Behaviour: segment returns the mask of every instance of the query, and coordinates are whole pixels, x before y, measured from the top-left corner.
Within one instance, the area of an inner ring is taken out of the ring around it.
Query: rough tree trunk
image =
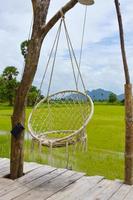
[[[12,118],[12,127],[16,127],[14,126],[18,123],[21,123],[24,127],[25,125],[25,107],[27,94],[29,90],[35,74],[39,57],[41,46],[41,41],[32,39],[29,45],[29,52],[28,58],[26,62],[26,67],[22,80],[21,84],[17,92],[17,94],[15,102],[14,110]],[[16,138],[13,136],[12,135],[11,142],[11,156],[10,175],[11,179],[14,179],[19,177],[23,175],[23,151],[24,135],[24,131]]]
[[[132,85],[130,84],[125,84],[125,110],[126,126],[126,133],[125,154],[125,183],[131,185],[133,184],[133,115],[132,92]]]
[[[54,26],[56,22],[60,19],[61,15],[60,11],[59,11],[52,17],[50,21],[46,24],[46,19],[49,6],[50,2],[50,0],[32,0],[33,9],[34,21],[33,25],[32,36],[28,46],[28,55],[27,53],[25,68],[21,83],[18,89],[16,96],[13,114],[12,119],[12,128],[13,126],[14,128],[17,123],[22,123],[20,124],[25,125],[25,106],[27,95],[33,81],[36,72],[42,44],[44,38],[50,29]],[[24,130],[17,138],[17,139],[13,136],[12,135],[11,142],[11,149],[10,170],[10,177],[11,179],[15,179],[22,176],[23,174],[23,160],[24,154],[23,156],[24,150],[23,146],[24,144]],[[79,1],[76,0],[70,0],[62,9],[64,13],[64,14],[73,7],[74,7],[77,2]]]

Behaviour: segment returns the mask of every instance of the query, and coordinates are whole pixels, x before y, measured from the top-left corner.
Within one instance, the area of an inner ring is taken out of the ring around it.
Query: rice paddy
[[[79,146],[77,152],[73,154],[73,150],[70,146],[70,165],[69,167],[79,171],[85,172],[89,175],[102,175],[108,178],[112,179],[116,178],[123,179],[124,171],[124,111],[124,107],[120,105],[109,105],[99,104],[95,106],[95,112],[93,117],[87,127],[88,143],[88,148],[87,152],[82,152]],[[11,128],[10,121],[10,117],[12,113],[12,108],[6,105],[1,104],[0,107],[0,128],[1,132],[6,131],[8,132],[5,134],[0,134],[0,157],[9,157],[10,149],[10,133]],[[49,159],[49,149],[43,148],[41,154],[38,153],[37,143],[33,152],[31,154],[31,140],[26,139],[25,144],[25,160],[31,161],[35,161],[43,163],[47,163]],[[66,159],[65,149],[53,149],[53,162],[52,164],[58,167],[64,167],[67,165],[65,161]],[[27,108],[27,118],[31,110],[31,108]],[[28,138],[29,136],[25,137]]]

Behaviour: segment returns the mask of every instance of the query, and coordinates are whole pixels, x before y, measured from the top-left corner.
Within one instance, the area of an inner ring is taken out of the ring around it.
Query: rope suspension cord
[[[75,54],[71,40],[68,32],[65,20],[63,20],[63,22],[66,34],[68,38],[71,49],[73,56],[73,57],[75,61],[76,66],[79,74],[79,76],[81,80],[82,85],[85,93],[86,93],[87,90],[86,89],[85,84],[83,80],[82,75],[80,71],[77,59]]]
[[[49,84],[48,88],[47,97],[49,96],[51,85],[53,75],[55,64],[57,52],[59,43],[60,35],[61,31],[62,19],[61,20],[59,28],[59,31],[57,36],[57,40],[55,48],[54,59],[53,58],[52,68],[50,76]]]
[[[61,20],[59,28],[59,31],[57,35],[57,39],[55,47],[54,57],[52,65],[52,70],[51,71],[49,83],[48,88],[47,94],[46,98],[48,98],[48,103],[48,107],[49,115],[51,114],[50,104],[49,100],[50,102],[50,99],[48,97],[49,97],[49,93],[50,93],[51,86],[53,75],[55,64],[57,52],[59,43],[60,35],[61,31],[62,19]],[[52,145],[53,145],[51,140],[50,144],[50,146],[51,152],[50,150],[51,154],[51,159],[50,159],[52,163]]]
[[[86,91],[85,86],[80,70],[80,68],[77,61],[73,47],[69,34],[67,28],[65,20],[65,17],[63,12],[61,8],[60,12],[61,14],[61,20],[59,28],[59,31],[57,37],[57,41],[55,51],[54,58],[53,62],[52,67],[50,78],[48,89],[47,96],[47,98],[50,92],[50,90],[52,79],[55,63],[57,52],[58,46],[60,35],[62,22],[63,22],[65,31],[65,34],[67,42],[69,53],[71,61],[71,65],[72,65],[73,72],[76,88],[77,92],[78,90],[78,83],[76,79],[76,75],[74,67],[73,58],[72,60],[72,55],[73,55],[76,65],[78,72],[78,74],[81,80],[83,87],[85,93]],[[82,52],[81,50],[80,56],[80,60],[81,60]],[[86,19],[87,9],[86,11],[85,17]],[[84,28],[85,26],[85,20],[84,22]],[[82,37],[82,42],[83,40],[83,35]],[[85,27],[84,30],[85,32]],[[84,31],[83,34],[84,36]],[[48,64],[49,66],[49,61]],[[43,86],[43,81],[42,84]],[[82,45],[83,47],[83,44]],[[45,76],[44,77],[45,79]]]
[[[69,41],[69,39],[67,33],[65,34],[68,48],[71,62],[72,66],[73,74],[75,83],[76,89],[78,92],[78,88],[76,79],[76,75],[75,71],[74,66],[72,55],[71,48]],[[64,18],[63,19],[63,23],[65,23]],[[64,27],[65,29],[65,26]],[[65,30],[66,32],[66,29]]]
[[[61,14],[61,19],[56,35],[51,51],[49,56],[48,61],[46,65],[46,68],[44,72],[42,80],[40,86],[39,91],[41,91],[44,81],[44,80],[46,76],[49,65],[54,49],[55,48],[54,58],[52,66],[52,70],[51,71],[49,83],[48,87],[47,96],[48,97],[50,90],[52,79],[55,63],[57,52],[59,40],[61,31],[62,23],[63,22],[65,30],[65,34],[67,41],[68,48],[71,61],[73,73],[75,83],[77,92],[78,90],[78,84],[79,76],[81,80],[83,87],[85,93],[86,91],[86,90],[84,82],[81,74],[80,69],[82,54],[83,43],[85,28],[87,12],[87,7],[86,5],[84,20],[83,30],[82,37],[81,49],[80,53],[80,57],[79,64],[78,64],[74,51],[72,43],[70,38],[69,35],[65,21],[65,17],[63,12],[61,8],[60,12]],[[76,75],[74,67],[73,58],[72,60],[72,54],[73,56],[77,67],[78,73],[78,77],[76,81]],[[40,95],[39,93],[35,102],[35,106],[36,105],[39,99]]]
[[[73,60],[72,56],[74,56],[74,59],[77,67],[78,73],[79,74],[81,75],[80,68],[79,69],[78,64],[75,54],[71,40],[68,32],[65,20],[65,17],[63,12],[62,9],[60,11],[62,19],[64,26],[66,39],[69,52],[71,62],[73,73],[75,84],[77,92],[78,90],[78,86],[76,78],[76,74],[75,72]],[[84,85],[83,81],[82,80],[83,87],[86,92]],[[83,39],[83,36],[82,37]]]
[[[48,60],[46,66],[43,76],[41,82],[39,89],[40,93],[41,92],[44,81],[48,70],[50,61],[54,50],[55,46],[58,46],[56,45],[57,41],[58,39],[59,41],[59,35],[61,31],[62,21],[63,20],[61,20],[56,34],[53,45],[52,44],[52,48],[50,52]],[[39,93],[36,99],[35,104],[35,106],[40,98],[40,95]]]
[[[85,9],[84,17],[83,26],[82,34],[81,43],[80,51],[79,62],[79,69],[81,66],[82,59],[83,47],[85,33],[86,24],[87,16],[87,10],[88,6],[86,6]],[[79,75],[78,73],[77,80],[77,86],[78,84],[79,79]]]
[[[52,47],[52,48],[49,55],[48,60],[46,64],[46,67],[43,75],[39,89],[40,92],[38,94],[34,105],[33,110],[35,110],[38,102],[40,99],[40,93],[42,89],[43,84],[48,70],[50,61],[54,50],[55,48],[57,49],[58,42],[60,33],[61,32],[62,20],[61,20],[58,28],[56,34]],[[49,86],[49,91],[50,91],[50,87],[51,83],[49,81],[49,85],[48,88]],[[55,62],[54,60],[52,68],[54,68],[54,64]],[[49,100],[48,102],[48,110],[49,108]],[[48,94],[49,92],[47,92],[47,96],[48,98]],[[52,71],[51,75],[52,77],[52,73],[53,73]],[[52,81],[52,80],[50,77],[51,81]],[[55,53],[55,55],[54,58],[56,55]],[[55,61],[55,58],[54,59]],[[43,127],[43,124],[42,125]],[[41,127],[40,128],[41,130]]]
[[[77,80],[76,79],[76,75],[74,67],[73,58],[72,59],[73,55],[72,54],[74,53],[75,56],[74,50],[72,51],[71,47],[72,48],[73,48],[72,45],[72,43],[70,44],[71,41],[68,33],[67,27],[65,22],[65,18],[63,16],[63,22],[65,30],[65,34],[68,47],[70,57],[73,71],[74,78],[76,87],[76,90],[79,91],[78,86]],[[79,102],[81,114],[82,114],[82,118],[84,121],[84,114],[82,108],[81,103]],[[78,76],[80,72],[81,73],[80,71],[79,73],[80,69],[80,68],[77,64],[78,72]],[[84,86],[84,91],[86,91],[85,87]],[[76,59],[76,56],[75,57]]]

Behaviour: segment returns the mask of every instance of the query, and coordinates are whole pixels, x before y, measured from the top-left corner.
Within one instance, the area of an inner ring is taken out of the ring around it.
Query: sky
[[[123,93],[124,83],[124,73],[121,55],[119,38],[118,25],[115,8],[114,0],[95,0],[95,4],[92,6],[88,6],[87,13],[87,18],[84,39],[81,66],[81,71],[87,90],[91,90],[101,88],[112,91],[118,94]],[[30,28],[32,21],[32,8],[30,0],[6,0],[1,2],[0,13],[0,72],[1,73],[6,66],[16,66],[20,72],[19,79],[20,81],[23,71],[24,61],[20,51],[20,46],[21,42],[29,38]],[[60,39],[52,82],[51,88],[51,92],[67,89],[75,89],[75,87],[71,64],[63,28]],[[76,56],[79,62],[79,54],[80,50],[85,6],[78,4],[65,15],[65,19]],[[131,80],[133,82],[133,29],[133,0],[120,0],[124,27],[126,49]],[[42,48],[37,71],[33,84],[39,88],[46,65],[47,61],[59,23],[57,23],[45,38]],[[51,0],[51,2],[47,18],[47,22],[52,17],[54,13],[62,7],[68,0]],[[42,88],[45,94],[47,90],[51,66],[51,64]],[[79,88],[82,88],[81,83],[79,80]]]

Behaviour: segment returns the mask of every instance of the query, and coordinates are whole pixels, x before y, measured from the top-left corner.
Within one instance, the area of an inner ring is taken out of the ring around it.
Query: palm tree
[[[2,75],[6,80],[12,80],[16,78],[19,73],[17,70],[17,68],[13,66],[9,66],[5,68]]]

